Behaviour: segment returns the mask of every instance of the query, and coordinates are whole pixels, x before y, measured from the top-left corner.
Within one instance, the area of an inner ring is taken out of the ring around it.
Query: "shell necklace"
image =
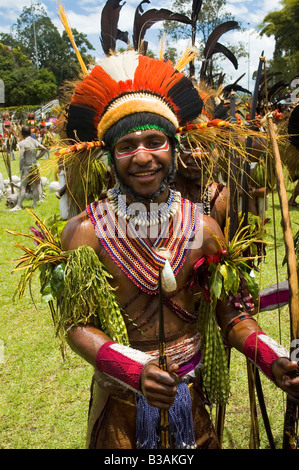
[[[160,204],[150,203],[156,208],[150,211],[144,210],[145,206],[141,203],[136,203],[129,205],[126,204],[125,197],[121,192],[120,188],[117,184],[115,187],[108,190],[107,192],[107,196],[111,205],[112,205],[113,209],[118,216],[128,221],[133,221],[136,225],[148,227],[164,223],[176,214],[180,207],[181,199],[181,194],[177,191],[170,190],[169,196],[166,202]]]

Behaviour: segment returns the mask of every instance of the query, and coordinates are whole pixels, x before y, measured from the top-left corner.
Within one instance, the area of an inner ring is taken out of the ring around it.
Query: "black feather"
[[[117,30],[117,34],[116,39],[119,40],[120,40],[126,43],[127,44],[129,44],[129,41],[128,32],[124,32],[118,29]]]
[[[289,85],[289,84],[283,81],[279,81],[269,89],[268,96],[268,100],[271,100],[272,98],[283,90],[285,90]]]
[[[192,11],[191,18],[194,25],[197,22],[200,11],[201,11],[203,0],[193,0],[192,5]]]
[[[116,40],[121,40],[128,43],[128,32],[121,32],[118,28],[118,23],[119,19],[120,11],[124,4],[121,5],[121,0],[108,0],[105,5],[102,11],[101,20],[101,33],[100,38],[103,51],[106,55],[110,55],[111,51],[115,51],[116,45]]]
[[[147,30],[158,21],[175,21],[180,22],[186,24],[192,24],[191,19],[185,15],[177,13],[173,13],[172,11],[165,9],[151,9],[145,12],[141,6],[145,3],[150,3],[149,0],[143,0],[138,6],[135,11],[135,14],[133,30],[133,45],[135,50],[138,50],[139,45],[141,44],[143,40]]]
[[[245,71],[234,83],[237,84],[245,75]]]
[[[234,91],[236,92],[239,91],[249,94],[251,94],[252,93],[248,90],[244,88],[236,83],[228,85],[223,89],[223,96],[226,98],[228,98],[231,92]]]
[[[202,112],[203,102],[199,95],[197,90],[193,86],[192,82],[186,77],[184,77],[174,85],[168,92],[168,96],[179,110],[178,114],[179,118],[180,125],[185,124],[193,120]]]
[[[262,99],[264,99],[266,94],[266,87],[270,88],[269,87],[269,84],[273,78],[279,75],[283,75],[282,74],[281,72],[271,72],[267,71],[267,74],[263,74],[260,79],[259,86],[259,100]]]
[[[215,76],[215,79],[218,75],[218,86],[215,88],[219,88],[224,82],[225,77],[225,73],[219,73],[219,74]]]
[[[238,63],[237,59],[233,53],[225,46],[217,42],[215,46],[213,52],[212,50],[211,56],[217,53],[221,53],[222,54],[227,58],[228,58],[233,65],[236,70],[238,69]]]
[[[94,118],[96,113],[94,109],[90,109],[86,107],[82,107],[71,105],[70,104],[68,112],[68,118],[66,127],[66,131],[68,138],[76,140],[78,139],[82,142],[86,142],[90,141],[97,140],[97,130],[94,124]]]
[[[229,113],[227,107],[225,107],[223,101],[216,106],[213,117],[214,119],[218,119],[227,120],[229,117]]]
[[[205,59],[209,59],[212,54],[217,43],[220,37],[225,33],[231,30],[239,28],[239,24],[235,21],[228,21],[226,22],[221,24],[215,28],[208,38],[205,47],[204,51],[204,55]]]

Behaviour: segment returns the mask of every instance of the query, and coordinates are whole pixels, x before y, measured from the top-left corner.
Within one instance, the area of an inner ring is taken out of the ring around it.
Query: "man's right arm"
[[[122,383],[123,387],[143,394],[150,405],[168,409],[173,403],[177,389],[176,388],[178,379],[175,373],[177,365],[173,364],[169,365],[168,372],[161,371],[157,364],[153,363],[152,357],[141,351],[114,342],[102,331],[92,325],[73,326],[68,330],[67,339],[69,345],[77,354],[102,373],[111,378],[112,382]],[[94,228],[84,212],[83,213],[69,221],[64,230],[62,237],[62,247],[65,251],[75,249],[82,245],[89,245],[97,251],[99,241],[95,235]]]
[[[69,344],[74,351],[88,362],[94,366],[96,365],[96,356],[99,349],[105,342],[111,340],[102,331],[90,325],[91,326],[77,326],[69,329],[67,338]],[[69,220],[62,234],[61,240],[62,244],[62,249],[65,251],[74,250],[80,246],[86,245],[90,246],[96,250],[98,245],[98,241],[95,236],[94,230],[85,212],[84,212]]]

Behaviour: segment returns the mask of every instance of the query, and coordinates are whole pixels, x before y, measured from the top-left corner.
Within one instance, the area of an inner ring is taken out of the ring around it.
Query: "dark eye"
[[[192,151],[190,145],[187,143],[182,143],[180,146],[180,148],[183,153],[188,153],[189,155]]]
[[[119,153],[121,154],[126,153],[132,152],[136,150],[136,146],[130,143],[122,143],[118,145],[116,145],[115,150]]]
[[[194,143],[191,144],[191,149],[192,151],[196,151],[198,149],[198,145],[197,145]]]
[[[151,149],[158,149],[162,147],[165,143],[166,142],[165,139],[162,139],[156,138],[151,140],[147,143],[147,147]]]

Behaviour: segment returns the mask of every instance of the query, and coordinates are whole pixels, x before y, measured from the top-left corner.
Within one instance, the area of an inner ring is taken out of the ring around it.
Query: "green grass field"
[[[84,449],[90,384],[93,369],[69,349],[64,362],[60,353],[59,342],[55,336],[49,309],[40,305],[38,277],[33,281],[31,296],[28,288],[23,299],[13,302],[13,296],[18,283],[19,273],[11,274],[14,265],[10,263],[21,255],[21,251],[12,246],[21,240],[7,233],[5,229],[26,233],[34,222],[27,211],[8,212],[4,198],[0,203],[0,217],[1,243],[0,247],[1,277],[1,318],[0,343],[4,348],[4,356],[0,363],[1,390],[0,399],[0,449]],[[231,373],[232,391],[226,414],[223,444],[224,449],[245,449],[249,448],[250,428],[250,416],[248,396],[246,361],[238,352],[232,352]],[[285,401],[283,393],[262,376],[262,383],[270,421],[277,448],[281,449]],[[289,329],[288,308],[284,306],[279,315],[277,311],[259,314],[259,322],[265,331],[289,349]],[[280,207],[276,192],[274,202],[277,237],[277,257],[279,281],[286,279],[286,268],[282,266],[285,250],[282,236]],[[268,286],[276,281],[274,246],[270,245],[267,250],[267,257],[261,265],[261,287]],[[38,205],[34,212],[43,220],[55,213],[59,215],[59,200],[47,189],[45,202]],[[258,408],[260,448],[265,449],[269,446]],[[271,220],[268,226],[268,240],[273,243],[274,225],[271,198],[267,215]],[[294,234],[299,220],[299,211],[291,208],[291,217]],[[3,160],[0,160],[0,171],[6,180],[7,175]],[[18,174],[18,161],[12,161],[12,174]],[[290,183],[288,187],[289,194],[293,187]],[[30,206],[32,201],[26,201],[25,206]],[[51,175],[47,175],[51,181]]]

